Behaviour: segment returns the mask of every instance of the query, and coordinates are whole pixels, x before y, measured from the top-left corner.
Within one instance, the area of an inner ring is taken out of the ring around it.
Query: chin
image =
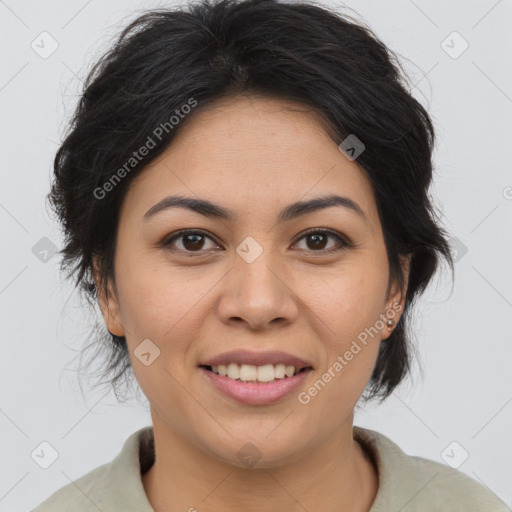
[[[215,456],[227,464],[241,468],[252,469],[267,469],[274,468],[297,462],[302,458],[307,450],[306,446],[302,447],[298,446],[300,438],[296,440],[292,438],[278,440],[270,439],[267,431],[260,436],[256,435],[229,438],[220,443],[214,443],[208,447],[207,451]]]

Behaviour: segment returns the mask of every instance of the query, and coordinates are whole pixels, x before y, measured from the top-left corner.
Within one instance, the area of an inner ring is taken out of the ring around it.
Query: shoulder
[[[379,472],[379,488],[373,505],[370,512],[384,512],[390,510],[400,510],[404,512],[432,512],[440,510],[447,512],[463,510],[467,512],[511,512],[509,508],[489,489],[460,471],[435,461],[406,454],[398,445],[382,434],[375,431],[354,426],[354,438],[359,441],[374,460]]]
[[[35,508],[32,512],[90,512],[123,510],[124,511],[153,512],[143,488],[141,477],[141,455],[147,458],[151,458],[152,440],[153,432],[151,427],[144,427],[131,435],[125,442],[121,450],[113,460],[96,468],[74,481],[59,489]]]
[[[57,512],[66,510],[73,511],[87,511],[92,507],[97,507],[96,510],[102,510],[102,495],[108,487],[107,483],[110,463],[108,463],[97,468],[59,489],[35,508],[32,512]]]

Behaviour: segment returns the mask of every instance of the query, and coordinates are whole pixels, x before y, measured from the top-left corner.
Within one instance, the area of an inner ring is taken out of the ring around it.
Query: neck
[[[340,429],[296,463],[268,468],[243,468],[224,462],[200,449],[169,428],[160,418],[153,416],[156,459],[150,470],[142,476],[144,489],[155,512],[162,512],[171,510],[223,512],[244,510],[248,512],[275,511],[333,511],[369,512],[378,488],[378,476],[376,470],[363,449],[352,437],[352,417]]]

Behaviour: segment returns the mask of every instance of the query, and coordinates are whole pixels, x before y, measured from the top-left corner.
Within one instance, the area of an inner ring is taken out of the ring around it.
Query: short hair
[[[273,0],[203,0],[181,7],[146,11],[124,29],[110,48],[90,70],[67,134],[55,157],[53,182],[47,198],[62,225],[65,236],[61,265],[92,304],[97,304],[97,290],[92,276],[93,258],[98,258],[101,281],[107,294],[107,282],[114,279],[114,257],[120,208],[129,184],[146,166],[169,146],[176,135],[195,113],[216,100],[244,93],[297,102],[318,114],[336,145],[353,133],[366,147],[356,160],[371,182],[382,226],[391,277],[404,287],[400,256],[411,256],[403,315],[388,339],[381,344],[376,364],[367,387],[368,398],[386,399],[411,370],[411,345],[408,327],[411,305],[424,290],[444,257],[453,271],[453,262],[445,232],[441,227],[429,191],[433,175],[434,128],[428,114],[407,88],[407,77],[397,57],[365,24],[315,4]],[[125,337],[115,336],[97,324],[91,345],[108,358],[102,374],[117,391],[118,382],[131,366]],[[148,139],[158,126],[164,127],[149,154],[113,184],[112,177]],[[191,98],[199,105],[170,129],[170,120],[183,105],[191,104]],[[110,181],[109,194],[97,192]]]

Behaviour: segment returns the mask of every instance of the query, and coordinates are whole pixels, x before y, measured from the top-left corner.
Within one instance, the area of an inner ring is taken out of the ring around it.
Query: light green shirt
[[[419,457],[407,455],[401,448],[384,435],[372,430],[353,426],[354,437],[372,455],[379,472],[379,488],[370,512],[512,512],[497,496],[484,486],[459,471],[440,463]],[[125,442],[120,452],[112,461],[97,468],[58,490],[31,512],[154,512],[145,493],[141,478],[154,462],[153,428],[149,425],[133,433]]]

